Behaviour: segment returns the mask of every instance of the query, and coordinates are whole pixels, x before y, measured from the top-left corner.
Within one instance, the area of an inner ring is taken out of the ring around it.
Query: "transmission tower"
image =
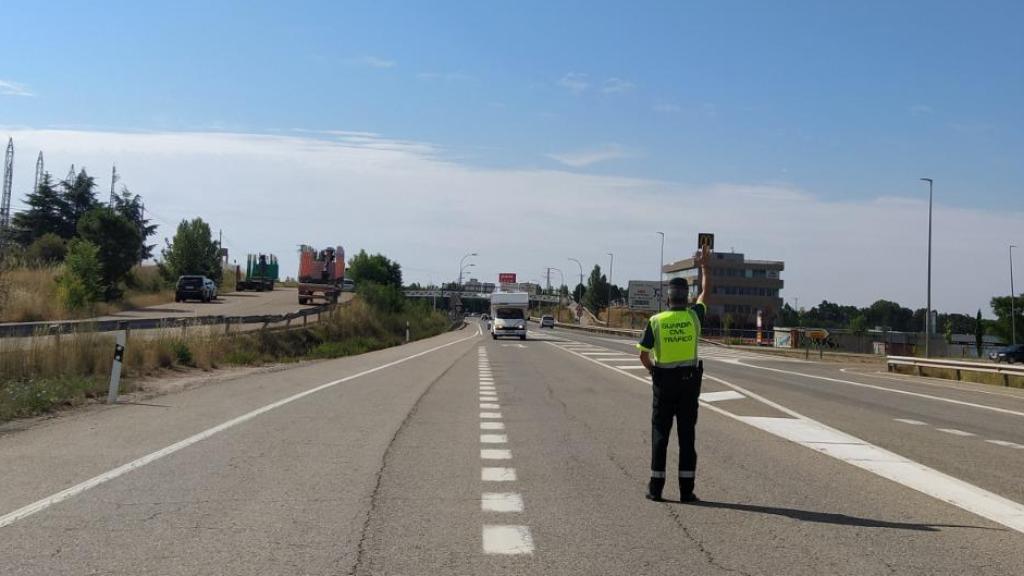
[[[112,170],[109,205],[112,209],[115,204],[115,185],[119,178],[118,173],[117,175],[116,165],[113,165]]]
[[[8,235],[10,222],[10,208],[12,188],[13,171],[14,151],[13,138],[10,138],[6,149],[4,167],[2,194],[0,197],[0,246],[4,243]]]
[[[76,176],[75,168],[74,164],[71,164],[66,180],[69,184],[73,184],[75,180]]]
[[[37,160],[35,170],[35,184],[33,189],[33,193],[38,193],[39,188],[40,184],[43,180],[44,176],[44,162],[43,153],[44,152],[40,151]]]

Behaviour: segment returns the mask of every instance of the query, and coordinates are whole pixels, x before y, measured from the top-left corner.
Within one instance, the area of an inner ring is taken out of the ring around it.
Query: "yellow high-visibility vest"
[[[698,359],[698,341],[701,329],[698,315],[690,308],[682,310],[670,310],[652,316],[649,321],[654,335],[654,347],[651,351],[653,363],[660,368],[671,368],[683,366],[696,366]]]

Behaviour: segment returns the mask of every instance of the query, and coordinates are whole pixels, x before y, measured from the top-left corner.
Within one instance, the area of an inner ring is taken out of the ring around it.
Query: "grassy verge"
[[[59,296],[57,279],[61,272],[61,265],[50,266],[17,268],[3,271],[0,299],[0,322],[25,322],[78,319],[111,314],[124,310],[173,302],[174,291],[164,282],[155,266],[143,266],[134,268],[122,299],[115,302],[98,302],[84,310],[68,310],[63,304]]]
[[[375,309],[358,297],[349,304],[339,308],[322,322],[299,329],[244,332],[224,334],[222,328],[195,327],[183,334],[166,332],[155,338],[133,337],[126,346],[122,391],[133,392],[142,377],[158,375],[163,371],[189,369],[213,370],[221,366],[262,364],[349,356],[404,343],[407,321],[412,339],[421,339],[442,333],[449,328],[447,318],[425,306],[409,303],[399,311],[388,312]],[[0,339],[0,421],[30,416],[80,404],[105,395],[112,361],[113,334],[82,333],[74,336],[39,336],[26,341]]]

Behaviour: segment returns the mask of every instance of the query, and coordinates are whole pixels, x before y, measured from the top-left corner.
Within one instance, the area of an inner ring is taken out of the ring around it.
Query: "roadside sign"
[[[662,297],[661,283],[658,281],[642,281],[630,280],[628,284],[628,300],[629,308],[633,310],[655,311],[659,310],[659,302]]]
[[[499,273],[499,284],[516,284],[516,273]]]
[[[823,329],[810,329],[805,332],[805,336],[809,339],[813,341],[821,342],[827,340],[830,334],[827,330]]]
[[[698,249],[702,249],[706,246],[710,250],[714,250],[714,234],[710,233],[698,233]]]

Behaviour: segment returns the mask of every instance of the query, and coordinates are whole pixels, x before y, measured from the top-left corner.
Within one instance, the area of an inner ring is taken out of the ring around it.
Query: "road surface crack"
[[[397,428],[386,446],[379,466],[375,474],[374,486],[371,492],[369,505],[364,516],[356,549],[356,558],[354,563],[347,573],[347,576],[355,576],[359,574],[373,574],[372,569],[365,565],[369,553],[367,549],[370,528],[374,515],[380,503],[380,491],[385,471],[395,443],[408,424],[417,413],[422,401],[433,388],[437,382],[444,378],[473,348],[471,346],[467,351],[455,358],[453,362],[431,381],[427,385],[416,399],[411,408]]]

